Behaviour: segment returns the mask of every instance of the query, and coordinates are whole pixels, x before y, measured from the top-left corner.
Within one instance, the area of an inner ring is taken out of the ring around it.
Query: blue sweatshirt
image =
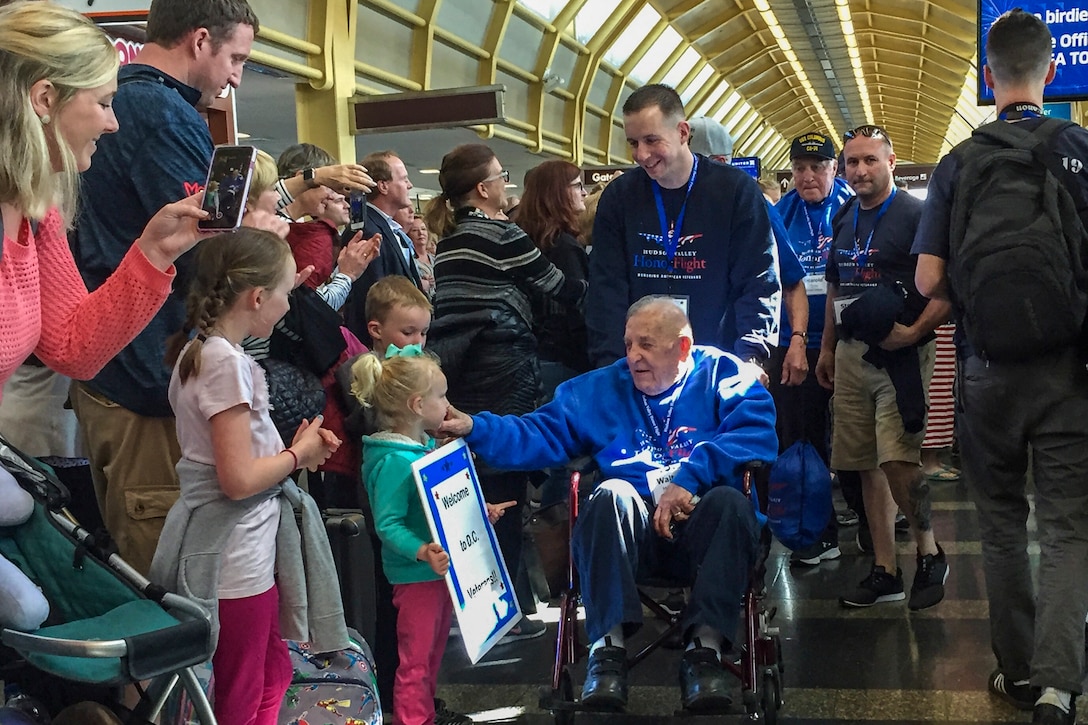
[[[855,195],[842,177],[835,177],[831,193],[821,202],[814,204],[804,201],[795,189],[784,196],[775,207],[787,229],[789,241],[798,259],[805,271],[809,304],[808,348],[820,349],[824,326],[826,302],[826,286],[823,282],[832,238],[832,220],[840,208]],[[788,340],[792,332],[787,320],[783,319],[781,333],[782,340]]]
[[[581,455],[592,455],[601,469],[603,479],[618,478],[630,482],[645,499],[651,498],[647,474],[676,462],[681,464],[673,482],[698,495],[717,485],[740,486],[744,465],[752,460],[770,462],[776,458],[775,407],[769,393],[737,358],[716,349],[696,346],[692,351],[693,367],[683,379],[658,396],[645,396],[635,388],[626,360],[580,375],[558,386],[553,401],[524,416],[497,416],[486,412],[473,416],[474,426],[466,440],[476,455],[497,469],[532,470],[562,465]]]
[[[684,207],[686,187],[661,190],[668,223],[674,223],[683,205],[684,217],[674,258],[668,259],[651,179],[641,167],[614,179],[601,195],[594,227],[586,308],[590,360],[595,366],[606,365],[624,355],[623,337],[627,307],[648,293],[687,297],[687,309],[696,343],[734,351],[740,358],[768,358],[770,346],[776,343],[781,293],[777,255],[765,203],[757,183],[744,172],[729,165],[713,163],[700,154],[695,182]]]
[[[202,189],[214,146],[207,124],[195,107],[201,92],[148,65],[130,64],[118,72],[118,90],[112,104],[121,130],[100,137],[92,168],[82,174],[82,198],[72,245],[77,266],[89,290],[97,289],[115,269],[152,216],[168,203],[175,202]],[[168,417],[173,415],[167,396],[171,370],[164,362],[166,339],[183,326],[192,255],[188,253],[177,260],[173,292],[146,328],[89,382],[89,386],[129,410],[148,417]]]

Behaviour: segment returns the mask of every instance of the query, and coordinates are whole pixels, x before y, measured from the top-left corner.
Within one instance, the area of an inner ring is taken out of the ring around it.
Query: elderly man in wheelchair
[[[591,708],[623,709],[627,701],[626,639],[642,624],[642,609],[635,579],[639,572],[666,570],[692,581],[691,597],[681,622],[686,646],[679,675],[683,707],[696,711],[718,710],[729,705],[728,679],[720,661],[737,632],[741,603],[760,549],[761,517],[739,489],[744,466],[751,461],[773,461],[777,451],[774,402],[759,381],[759,369],[715,348],[695,346],[686,314],[667,297],[645,297],[628,309],[625,333],[626,358],[610,366],[586,373],[560,385],[552,402],[525,416],[467,415],[451,407],[440,432],[464,437],[479,457],[496,468],[529,470],[560,465],[579,456],[592,455],[601,471],[601,481],[582,508],[572,535],[572,555],[578,571],[590,650],[581,704]]]

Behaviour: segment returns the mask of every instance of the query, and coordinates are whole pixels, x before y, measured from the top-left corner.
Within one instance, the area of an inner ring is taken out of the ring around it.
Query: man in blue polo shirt
[[[99,139],[94,167],[83,174],[81,209],[72,241],[77,264],[89,290],[103,284],[151,216],[163,206],[202,189],[214,145],[202,113],[225,88],[238,86],[259,22],[246,0],[153,0],[147,22],[147,43],[133,62],[120,70],[113,106],[121,130]],[[82,429],[98,500],[107,527],[124,558],[138,570],[147,573],[166,514],[179,494],[174,466],[180,456],[167,390],[171,371],[164,364],[166,338],[181,329],[185,314],[184,300],[191,272],[190,256],[179,258],[174,292],[148,326],[92,380],[72,386],[71,400]]]

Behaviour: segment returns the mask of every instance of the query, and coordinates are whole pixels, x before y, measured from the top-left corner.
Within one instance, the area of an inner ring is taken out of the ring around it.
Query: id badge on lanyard
[[[667,218],[660,186],[654,179],[651,183],[658,215],[662,239],[667,258],[671,264],[675,256],[681,237],[683,223],[686,212],[686,206],[692,189],[697,177],[699,160],[697,155],[692,154],[693,160],[692,170],[688,180],[684,199],[674,225],[670,225]]]

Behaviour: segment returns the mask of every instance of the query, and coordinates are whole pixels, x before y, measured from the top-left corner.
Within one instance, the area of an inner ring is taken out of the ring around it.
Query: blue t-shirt
[[[787,230],[789,241],[805,274],[809,305],[808,348],[820,349],[824,326],[826,302],[825,279],[827,262],[833,236],[832,221],[839,209],[853,197],[853,192],[842,177],[835,177],[831,192],[823,201],[813,204],[804,201],[795,189],[783,197],[775,207]],[[787,341],[791,332],[783,321],[782,341]]]
[[[118,91],[112,105],[120,127],[117,133],[102,135],[90,169],[82,174],[81,208],[71,240],[76,263],[89,290],[96,289],[111,275],[152,216],[163,207],[202,189],[214,147],[207,124],[195,108],[201,92],[150,66],[130,63],[118,72]],[[181,329],[185,318],[185,298],[190,280],[188,254],[176,261],[177,273],[171,296],[144,330],[89,382],[91,388],[137,414],[153,417],[173,416],[167,396],[171,370],[164,363],[166,338]]]

